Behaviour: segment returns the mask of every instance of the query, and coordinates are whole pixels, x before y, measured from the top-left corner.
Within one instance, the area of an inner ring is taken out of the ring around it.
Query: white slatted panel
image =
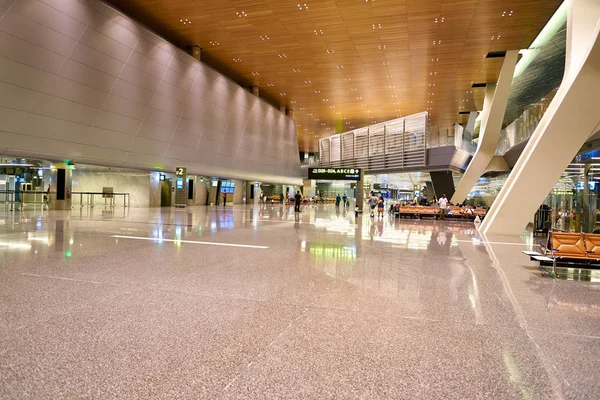
[[[350,132],[341,135],[342,139],[342,161],[354,160],[354,132]]]
[[[418,167],[426,167],[426,135],[427,113],[420,113],[405,118],[404,149],[404,156],[403,165],[405,168]]]
[[[397,153],[402,151],[402,142],[404,130],[404,119],[400,119],[392,122],[386,125],[386,154],[390,154]]]
[[[324,138],[326,139],[322,139],[319,141],[320,155],[320,164],[326,165],[330,164],[330,142],[329,138]]]
[[[341,159],[341,135],[338,135],[330,137],[331,146],[330,147],[330,162],[335,163],[335,162],[339,162]]]
[[[420,113],[403,118],[345,133],[320,140],[321,153],[320,166],[364,168],[368,171],[377,171],[398,170],[406,168],[426,167],[426,149],[427,113]]]
[[[384,155],[385,151],[385,140],[384,136],[385,128],[383,124],[375,125],[369,128],[369,157]]]

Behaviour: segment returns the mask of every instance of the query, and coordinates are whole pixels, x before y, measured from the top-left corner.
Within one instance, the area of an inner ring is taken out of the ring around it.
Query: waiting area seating
[[[550,266],[554,267],[558,265],[577,267],[600,267],[600,234],[594,234],[570,232],[550,231],[545,245],[540,245],[540,252],[532,251],[522,251],[532,260],[540,262],[540,266]]]
[[[426,217],[439,218],[439,207],[429,206],[396,206],[394,209],[394,213],[396,217],[405,218],[424,218]],[[476,208],[471,210],[471,213],[460,207],[456,206],[449,206],[445,217],[449,219],[457,219],[474,220],[478,215],[482,220],[486,213],[486,209]]]

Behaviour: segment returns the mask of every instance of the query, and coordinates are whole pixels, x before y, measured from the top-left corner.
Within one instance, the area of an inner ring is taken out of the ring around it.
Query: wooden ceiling
[[[471,89],[472,82],[496,82],[503,58],[485,58],[487,52],[527,48],[559,6],[563,0],[336,0],[205,0],[108,0],[113,5],[145,24],[178,46],[198,45],[203,48],[202,59],[244,86],[260,86],[260,96],[275,104],[282,104],[293,110],[298,129],[299,148],[304,151],[316,151],[318,138],[401,116],[429,110],[432,125],[443,126],[462,121],[459,111],[482,110],[484,89]]]

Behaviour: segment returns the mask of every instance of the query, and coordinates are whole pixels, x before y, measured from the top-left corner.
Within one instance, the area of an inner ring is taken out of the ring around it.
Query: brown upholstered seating
[[[584,240],[584,236],[582,233],[564,232],[552,232],[551,239],[551,247],[550,249],[553,256],[559,258],[587,258],[586,246]]]

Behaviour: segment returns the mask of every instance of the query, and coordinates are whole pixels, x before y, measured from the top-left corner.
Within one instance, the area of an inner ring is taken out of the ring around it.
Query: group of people
[[[375,217],[374,212],[375,208],[377,208],[378,218],[383,217],[384,213],[384,206],[385,208],[383,196],[379,195],[380,196],[376,196],[374,192],[371,192],[371,196],[369,199],[368,203],[370,207],[371,211],[370,215],[372,219],[373,218]]]
[[[335,206],[338,207],[339,207],[341,202],[343,201],[344,207],[347,207],[349,204],[348,198],[346,194],[344,192],[343,196],[340,196],[339,192],[335,197]]]
[[[302,200],[302,196],[298,190],[295,195],[288,200],[291,202],[293,198],[293,200],[295,204],[295,212],[300,212],[300,207]],[[266,204],[266,197],[262,191],[259,196],[259,204]],[[279,197],[280,201],[280,204],[283,205],[284,203],[285,198],[283,193],[281,193]]]

